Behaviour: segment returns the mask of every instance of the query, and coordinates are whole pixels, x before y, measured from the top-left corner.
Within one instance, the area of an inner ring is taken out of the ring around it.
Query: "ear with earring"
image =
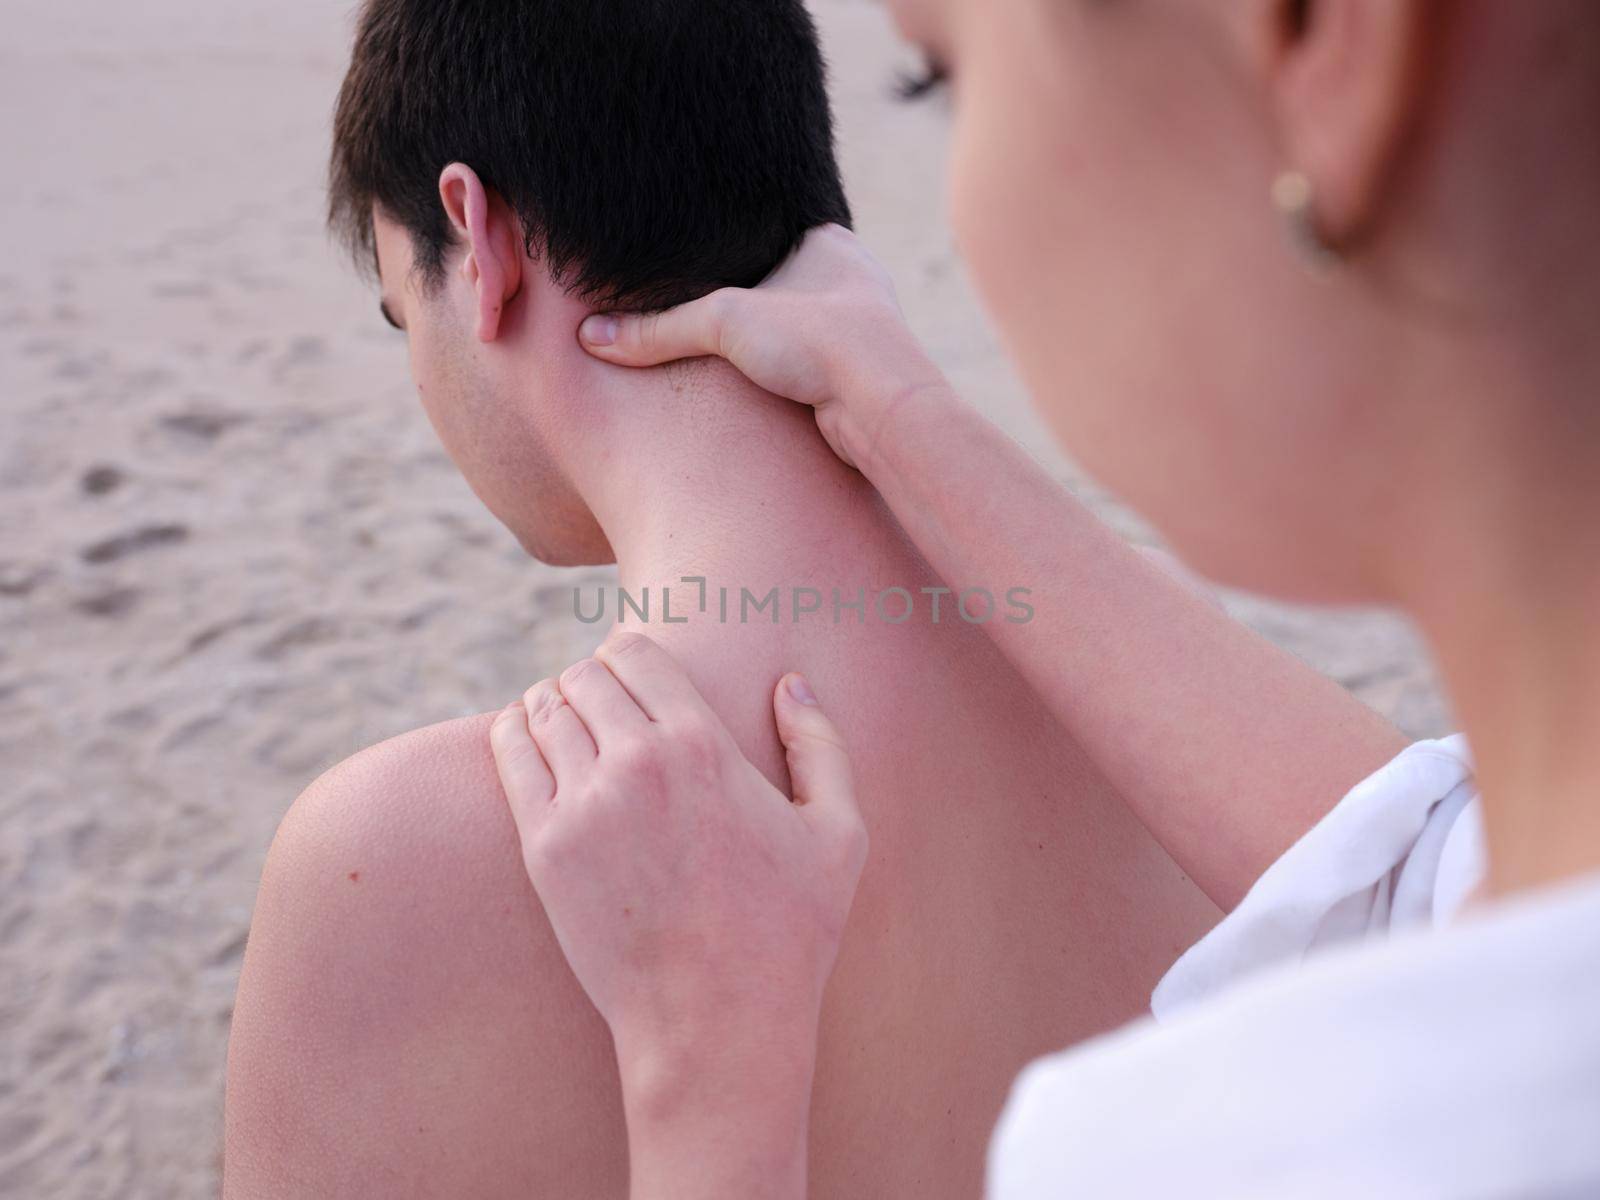
[[[1299,170],[1289,169],[1279,174],[1272,184],[1271,195],[1273,204],[1283,218],[1288,236],[1308,271],[1319,278],[1328,275],[1340,262],[1339,252],[1327,239],[1319,228],[1316,213],[1314,186],[1308,176]]]

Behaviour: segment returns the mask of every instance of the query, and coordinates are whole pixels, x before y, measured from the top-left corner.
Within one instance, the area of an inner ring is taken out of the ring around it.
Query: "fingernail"
[[[800,703],[810,706],[816,706],[818,701],[809,684],[801,674],[791,674],[788,679],[787,686],[790,695]]]
[[[580,324],[580,336],[583,341],[593,346],[609,346],[615,342],[618,329],[618,320],[613,316],[591,315]]]

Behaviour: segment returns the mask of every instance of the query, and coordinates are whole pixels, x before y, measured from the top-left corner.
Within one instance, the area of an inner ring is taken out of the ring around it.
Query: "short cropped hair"
[[[335,114],[328,220],[364,267],[375,262],[372,205],[410,231],[425,287],[441,282],[453,234],[437,193],[439,173],[453,160],[468,164],[519,218],[529,255],[540,256],[554,279],[598,307],[646,310],[671,306],[727,285],[754,286],[818,223],[851,223],[834,155],[832,125],[815,26],[801,0],[366,0]]]

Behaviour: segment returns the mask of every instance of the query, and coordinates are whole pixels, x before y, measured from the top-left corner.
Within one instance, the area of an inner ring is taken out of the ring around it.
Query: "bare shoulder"
[[[414,730],[364,750],[319,776],[299,797],[279,828],[263,876],[240,985],[229,1055],[227,1163],[228,1196],[329,1195],[539,1194],[563,1181],[623,1179],[621,1120],[608,1032],[571,975],[527,878],[487,741],[490,713]]]
[[[486,713],[423,727],[374,744],[327,770],[306,787],[285,818],[272,852],[338,848],[360,858],[369,850],[380,859],[387,853],[415,849],[417,839],[437,840],[439,849],[476,857],[491,841],[515,845],[515,831],[505,808],[488,742],[488,730],[494,714]],[[360,862],[351,862],[347,870],[359,873],[350,883],[362,883]],[[367,882],[383,882],[369,861]],[[469,846],[443,836],[450,832],[468,837]]]

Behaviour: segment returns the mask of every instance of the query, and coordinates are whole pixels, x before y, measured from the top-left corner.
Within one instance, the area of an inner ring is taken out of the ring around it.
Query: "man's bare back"
[[[812,1194],[831,1197],[968,1197],[980,1194],[984,1146],[1011,1079],[1027,1060],[1136,1016],[1161,973],[1217,916],[1045,713],[979,627],[955,616],[948,596],[938,625],[925,604],[904,624],[823,613],[796,621],[652,623],[647,631],[676,655],[752,760],[780,785],[785,779],[767,698],[783,670],[804,671],[849,739],[871,849],[823,1012],[811,1131]],[[487,742],[487,715],[420,729],[364,751],[317,780],[287,818],[267,867],[244,970],[229,1066],[228,1188],[233,1196],[625,1196],[626,1144],[610,1036],[569,971],[527,880]],[[764,592],[783,563],[796,583],[829,592],[937,585],[860,481],[834,462],[813,431],[796,422],[794,441],[774,446],[775,462],[752,472],[800,514],[725,529],[718,557],[696,560],[705,575]],[[731,487],[744,474],[722,463]]]

